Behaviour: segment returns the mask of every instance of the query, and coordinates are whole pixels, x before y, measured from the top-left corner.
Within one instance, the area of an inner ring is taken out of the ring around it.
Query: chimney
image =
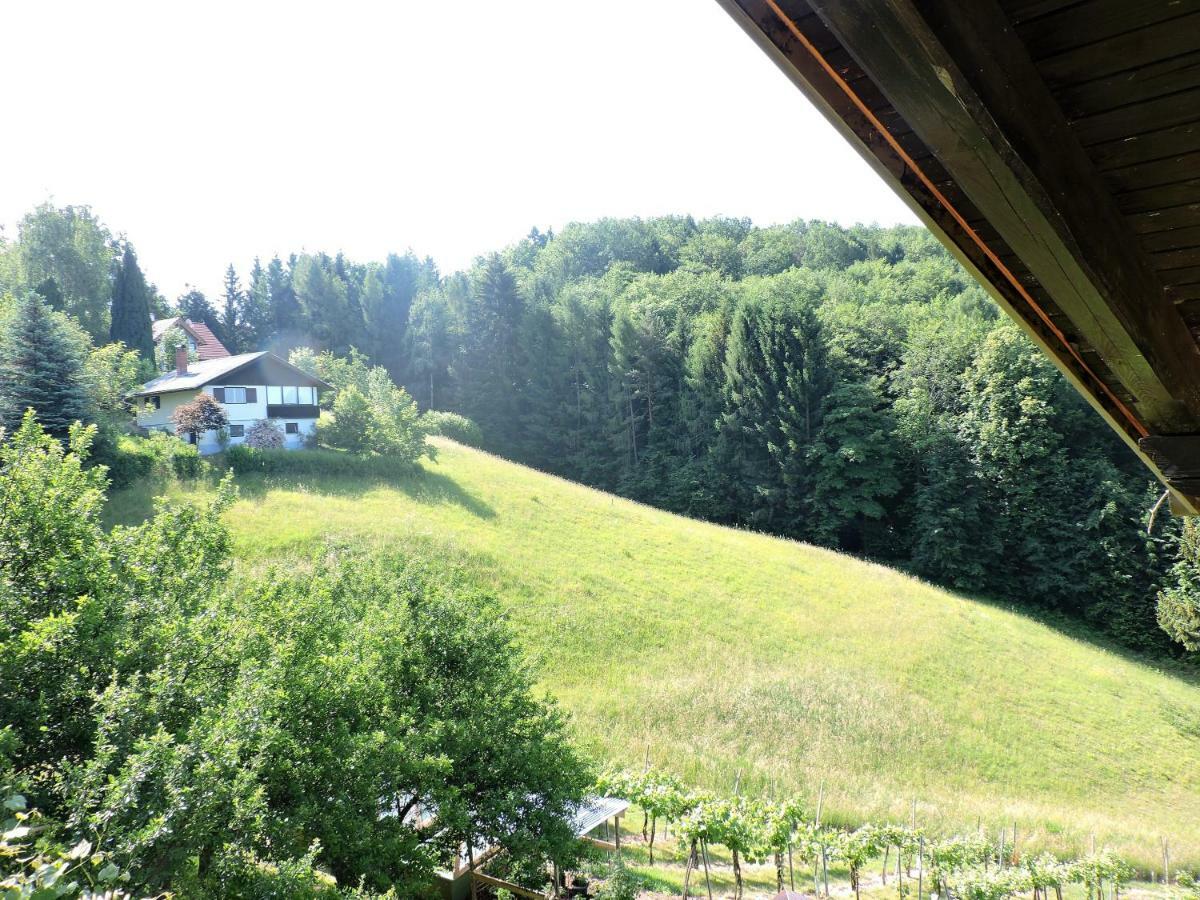
[[[186,346],[178,346],[175,351],[175,359],[176,375],[182,376],[187,374],[188,362],[188,350]]]

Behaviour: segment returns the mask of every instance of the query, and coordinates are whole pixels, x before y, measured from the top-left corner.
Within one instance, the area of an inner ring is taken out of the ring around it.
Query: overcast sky
[[[680,213],[749,216],[759,225],[807,218],[887,223],[917,221],[713,0],[395,0],[388,2],[73,3],[19,0],[5,4],[0,56],[5,72],[5,135],[0,144],[0,221],[11,238],[18,218],[37,203],[90,204],[109,228],[133,241],[147,275],[171,299],[189,282],[216,294],[227,262],[245,270],[253,256],[320,248],[363,260],[410,248],[449,271],[467,266],[476,255],[515,241],[530,229],[601,217]]]

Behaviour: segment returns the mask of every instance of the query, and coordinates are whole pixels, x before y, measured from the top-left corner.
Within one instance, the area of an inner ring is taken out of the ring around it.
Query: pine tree
[[[239,346],[243,352],[255,351],[264,349],[272,338],[274,330],[274,319],[271,307],[271,293],[267,274],[256,256],[250,275],[248,288],[242,295],[242,306],[239,318]]]
[[[457,370],[461,380],[468,387],[466,394],[470,399],[465,411],[482,429],[486,441],[492,446],[509,446],[518,438],[518,378],[523,366],[520,354],[519,330],[524,310],[524,302],[513,274],[498,254],[491,254],[475,274],[465,316],[467,327],[462,355]]]
[[[267,265],[266,274],[273,324],[274,342],[281,351],[297,346],[302,342],[302,334],[304,330],[302,313],[293,287],[291,274],[295,261],[294,256],[287,270],[277,255]]]
[[[224,308],[222,316],[223,329],[226,337],[223,342],[232,355],[242,352],[242,331],[243,297],[238,276],[235,268],[231,262],[227,268],[224,279]]]
[[[150,293],[132,246],[126,243],[113,285],[110,334],[111,341],[122,343],[128,348],[137,352],[145,361],[154,362],[154,342],[151,325]]]
[[[60,438],[66,435],[71,423],[92,420],[94,411],[85,380],[86,340],[60,315],[49,310],[37,294],[29,292],[18,302],[12,318],[0,338],[0,424],[10,432],[18,427],[26,410],[32,408],[46,431]]]
[[[211,303],[201,291],[190,289],[178,298],[177,303],[179,313],[192,322],[202,323],[207,325],[217,339],[225,348],[230,348],[231,342],[230,337],[227,333],[221,317]]]
[[[405,333],[411,308],[417,292],[421,264],[411,252],[402,256],[390,253],[383,268],[374,267],[367,273],[362,294],[362,310],[370,354],[375,363],[383,366],[395,381],[401,377],[404,364]]]

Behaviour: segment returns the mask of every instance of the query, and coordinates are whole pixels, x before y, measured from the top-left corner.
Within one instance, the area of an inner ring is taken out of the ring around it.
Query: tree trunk
[[[654,845],[656,834],[657,817],[653,816],[651,819],[651,826],[649,840],[649,861],[652,866],[654,862]]]

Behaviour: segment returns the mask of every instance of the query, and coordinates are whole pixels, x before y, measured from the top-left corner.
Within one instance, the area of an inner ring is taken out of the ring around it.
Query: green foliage
[[[155,346],[155,363],[159,372],[175,371],[176,365],[176,350],[181,347],[187,347],[189,363],[199,361],[198,351],[190,346],[188,334],[179,326],[173,326],[165,331],[160,337]]]
[[[346,357],[339,357],[327,351],[318,354],[307,348],[297,348],[289,356],[292,364],[330,383],[336,389],[323,396],[322,401],[330,405],[332,417],[322,417],[317,426],[318,442],[327,447],[359,454],[375,453],[392,456],[414,463],[422,456],[432,453],[425,440],[427,428],[413,400],[404,389],[396,386],[382,366],[368,366],[365,357],[353,351]]]
[[[56,898],[77,898],[81,900],[129,900],[132,896],[121,885],[131,879],[131,874],[113,863],[104,852],[95,850],[91,840],[79,840],[68,848],[57,841],[35,836],[55,827],[35,810],[27,810],[25,796],[10,789],[0,791],[4,803],[0,813],[0,891],[5,900],[52,900]]]
[[[159,502],[152,519],[134,527],[100,528],[103,473],[83,465],[93,429],[73,428],[66,446],[44,433],[30,415],[0,449],[0,750],[40,799],[65,815],[65,828],[92,835],[98,859],[136,872],[131,884],[148,891],[172,889],[188,896],[324,896],[338,882],[425,896],[430,876],[468,836],[506,848],[513,859],[568,859],[575,843],[567,820],[592,776],[569,742],[564,715],[534,692],[535,677],[491,599],[408,557],[360,559],[332,546],[308,572],[275,572],[230,583],[230,537],[219,517],[234,497],[228,477],[205,508]],[[422,833],[405,815],[418,804],[437,810],[437,834]]]
[[[117,268],[112,291],[110,340],[115,343],[121,343],[135,352],[148,363],[153,363],[155,356],[155,347],[151,326],[151,300],[148,288],[131,245],[126,242],[120,263]]]
[[[636,900],[640,897],[645,886],[645,881],[622,862],[618,862],[607,872],[600,888],[594,896],[599,900]]]
[[[466,417],[452,412],[431,409],[421,415],[421,421],[428,433],[446,437],[469,446],[478,447],[483,444],[483,436],[481,431],[475,423]]]
[[[105,467],[110,484],[116,488],[130,485],[143,478],[173,478],[194,479],[207,472],[207,465],[199,455],[198,448],[172,435],[155,430],[145,437],[127,434],[113,434],[101,431],[93,448],[92,461]]]
[[[1169,583],[1159,594],[1157,612],[1159,622],[1164,631],[1190,651],[1200,650],[1200,530],[1193,519],[1188,518],[1183,524],[1178,539],[1177,559],[1171,570]]]
[[[1200,715],[1200,690],[1182,671],[1099,648],[1064,622],[1052,628],[1008,607],[953,595],[891,569],[792,542],[672,516],[440,440],[438,460],[390,477],[370,474],[387,459],[321,451],[284,454],[283,464],[330,456],[324,470],[239,475],[245,498],[230,519],[243,572],[251,576],[274,564],[304,570],[325,554],[328,534],[375,553],[401,549],[441,560],[446,574],[498,593],[506,616],[545,665],[544,684],[573,714],[580,733],[607,757],[640,770],[645,754],[698,788],[727,791],[742,771],[742,792],[801,791],[812,800],[812,785],[826,783],[823,822],[845,823],[903,818],[918,783],[923,820],[930,809],[946,829],[1018,820],[1023,854],[1046,848],[1065,854],[1095,837],[1144,868],[1154,867],[1159,846],[1144,835],[1169,834],[1176,864],[1190,865],[1200,832],[1190,810],[1200,774],[1187,767]],[[1081,794],[1079,747],[1111,746],[1114,765],[1091,771]],[[119,494],[109,506],[114,520],[137,521],[144,513],[145,491]],[[987,772],[1004,771],[1007,790],[998,796]],[[1128,792],[1128,767],[1137,768],[1141,792]],[[1151,811],[1139,800],[1148,792],[1162,799]],[[187,494],[205,496],[200,481]],[[1019,811],[1004,798],[1022,797]]]
[[[244,444],[230,446],[225,452],[224,460],[237,474],[256,473],[294,477],[326,476],[389,481],[412,478],[415,470],[411,462],[398,457],[375,455],[354,455],[343,451],[324,449],[313,449],[300,452],[278,449],[254,448]]]
[[[49,203],[44,203],[23,217],[18,226],[18,238],[14,246],[17,263],[17,283],[10,286],[16,294],[35,290],[42,294],[55,311],[67,313],[77,320],[93,341],[102,342],[109,338],[109,306],[113,268],[118,255],[117,246],[108,230],[86,206],[69,206],[58,208]]]
[[[109,343],[91,350],[88,354],[83,377],[91,390],[95,409],[113,419],[121,418],[127,419],[130,412],[129,395],[138,388],[148,374],[150,368],[136,350],[130,350],[120,343]]]
[[[87,354],[86,338],[62,315],[49,310],[37,295],[30,292],[18,301],[9,320],[0,331],[0,425],[10,430],[18,427],[27,409],[33,409],[44,426],[56,436],[65,438],[72,423],[91,421],[94,409],[85,373]]]
[[[372,405],[365,395],[354,385],[338,391],[331,416],[323,416],[317,423],[318,442],[323,446],[361,455],[373,452],[382,441],[382,437],[379,433],[379,423]]]

